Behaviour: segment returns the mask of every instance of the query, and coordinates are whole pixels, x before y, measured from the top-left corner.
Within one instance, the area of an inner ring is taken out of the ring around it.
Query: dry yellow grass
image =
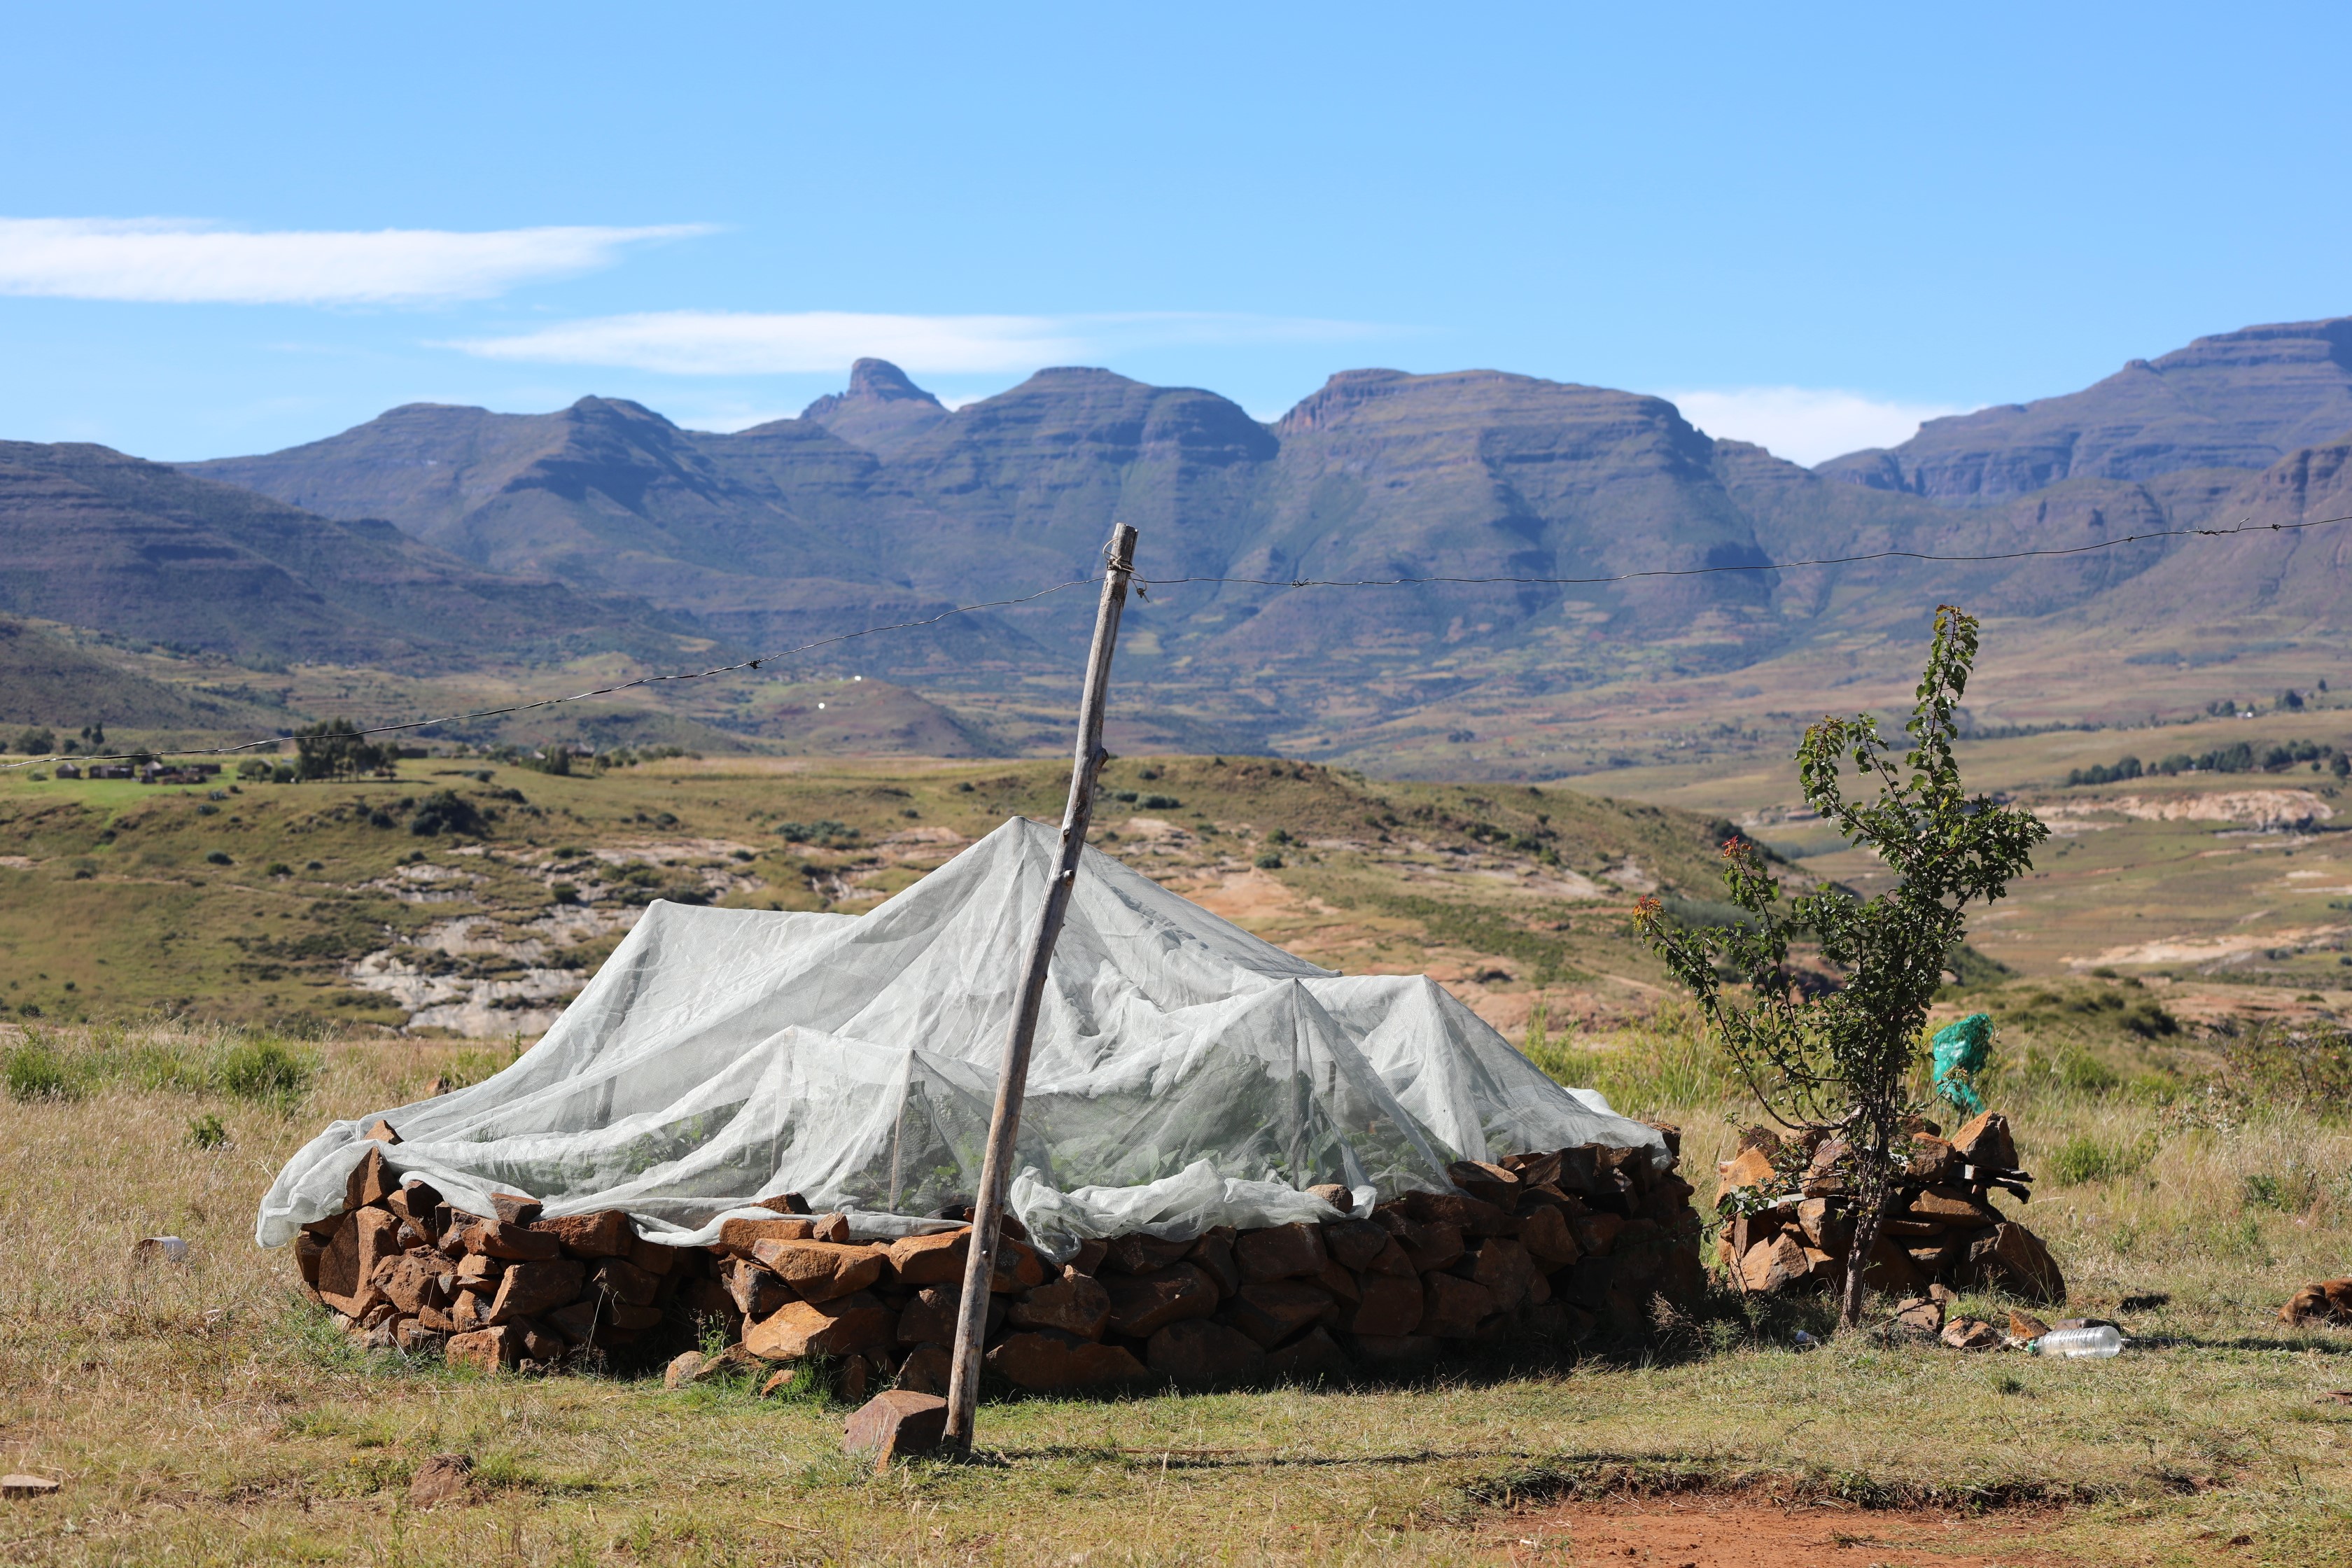
[[[1749,1485],[1797,1499],[2078,1500],[2025,1518],[2037,1550],[2080,1562],[2352,1562],[2352,1408],[2313,1402],[2352,1383],[2352,1331],[2285,1331],[2271,1316],[2296,1280],[2352,1268],[2352,1133],[2290,1105],[2164,1121],[2115,1093],[2016,1086],[2025,1146],[2049,1190],[2032,1210],[2093,1312],[2154,1290],[2172,1302],[2123,1314],[2145,1342],[2116,1361],[2088,1364],[1846,1343],[1804,1356],[1786,1348],[1800,1312],[1696,1325],[1675,1354],[1549,1368],[1486,1367],[1421,1387],[1013,1402],[983,1409],[986,1463],[866,1472],[838,1456],[839,1411],[813,1401],[764,1405],[739,1387],[665,1393],[656,1379],[484,1379],[350,1355],[292,1297],[288,1258],[251,1245],[253,1202],[281,1160],[324,1121],[395,1100],[454,1048],[375,1042],[328,1045],[316,1087],[289,1108],[119,1080],[75,1100],[0,1100],[0,1468],[64,1476],[56,1498],[0,1503],[0,1560],[36,1563],[538,1563],[1531,1562],[1516,1510],[1595,1489]],[[467,1506],[417,1514],[404,1500],[413,1468],[437,1452],[470,1454],[480,1483]],[[2078,1139],[2137,1154],[2155,1127],[2154,1156],[2138,1170],[2065,1187],[2046,1175],[2057,1150]],[[1698,1165],[1730,1134],[1719,1102],[1629,1106],[1685,1119]],[[1596,1043],[1633,1058],[1612,1091],[1633,1093],[1675,1043],[1656,1035]],[[131,1262],[139,1237],[187,1238],[185,1264]],[[192,1147],[189,1121],[209,1111],[227,1124],[226,1149]],[[163,1041],[192,1059],[222,1041]],[[2279,1180],[2249,1204],[2248,1173]]]

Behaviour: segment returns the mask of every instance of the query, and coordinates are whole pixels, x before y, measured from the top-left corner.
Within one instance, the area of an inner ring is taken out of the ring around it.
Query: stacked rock
[[[1958,1289],[1995,1286],[2031,1301],[2063,1302],[2067,1289],[2062,1273],[2041,1239],[1992,1206],[1996,1191],[2029,1201],[2032,1178],[2019,1168],[2011,1126],[2001,1115],[1987,1111],[1947,1141],[1926,1122],[1913,1135],[1906,1172],[1898,1181],[1895,1203],[1866,1262],[1864,1284],[1901,1298],[1919,1298],[1934,1284]],[[1831,1129],[1813,1127],[1783,1136],[1760,1128],[1745,1135],[1740,1154],[1720,1165],[1718,1259],[1741,1290],[1764,1294],[1842,1287],[1855,1230],[1849,1172],[1850,1149]]]
[[[1357,1365],[1408,1363],[1463,1344],[1558,1342],[1641,1332],[1659,1299],[1687,1307],[1706,1285],[1690,1186],[1644,1152],[1594,1145],[1451,1166],[1454,1192],[1406,1194],[1361,1215],[1166,1240],[1142,1234],[1086,1243],[1066,1265],[1051,1266],[1008,1217],[986,1321],[987,1366],[1013,1384],[1037,1391],[1145,1381],[1231,1382],[1347,1376]],[[402,1186],[374,1148],[352,1176],[344,1213],[306,1227],[296,1252],[307,1289],[369,1348],[431,1351],[479,1368],[549,1369],[592,1354],[637,1351],[663,1325],[699,1339],[715,1327],[730,1352],[698,1366],[826,1359],[854,1398],[887,1382],[916,1392],[943,1393],[971,1238],[968,1225],[889,1240],[855,1240],[845,1215],[812,1214],[795,1194],[766,1201],[774,1217],[728,1219],[715,1246],[674,1248],[643,1239],[620,1210],[547,1219],[530,1197],[499,1195],[491,1216],[458,1212],[421,1182]],[[1314,1189],[1347,1212],[1345,1188]]]

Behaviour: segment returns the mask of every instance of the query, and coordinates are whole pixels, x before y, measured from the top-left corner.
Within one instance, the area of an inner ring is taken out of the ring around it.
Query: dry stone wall
[[[1661,1300],[1688,1310],[1706,1288],[1691,1187],[1672,1169],[1654,1169],[1648,1152],[1594,1145],[1453,1165],[1453,1193],[1411,1193],[1333,1222],[1211,1232],[1183,1242],[1137,1235],[1090,1243],[1057,1268],[1015,1235],[1003,1249],[987,1318],[987,1366],[1006,1382],[1034,1392],[1144,1383],[1311,1380],[1418,1364],[1471,1346],[1560,1345],[1644,1332]],[[352,1175],[343,1213],[306,1227],[295,1248],[304,1287],[365,1348],[435,1354],[484,1370],[552,1370],[593,1361],[643,1363],[719,1333],[724,1355],[679,1354],[677,1375],[756,1360],[786,1369],[820,1357],[855,1399],[885,1384],[920,1393],[943,1393],[971,1235],[968,1226],[891,1240],[855,1239],[846,1216],[812,1214],[795,1194],[769,1201],[774,1216],[728,1220],[716,1246],[678,1248],[645,1240],[620,1210],[547,1219],[530,1197],[501,1195],[488,1216],[457,1211],[423,1183],[401,1184],[376,1148]],[[1345,1189],[1317,1189],[1345,1206]]]

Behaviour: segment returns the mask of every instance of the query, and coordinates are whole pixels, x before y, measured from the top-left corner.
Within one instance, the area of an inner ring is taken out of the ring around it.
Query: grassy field
[[[2137,1341],[2121,1359],[2084,1364],[1847,1342],[1800,1355],[1790,1331],[1828,1326],[1811,1307],[1745,1316],[1729,1299],[1648,1349],[1557,1364],[1496,1360],[1418,1384],[992,1403],[982,1408],[982,1463],[864,1470],[838,1455],[840,1409],[816,1395],[761,1402],[744,1385],[664,1392],[656,1376],[481,1379],[351,1352],[290,1289],[290,1259],[250,1243],[255,1197],[282,1160],[325,1121],[401,1101],[432,1073],[483,1071],[483,1047],[441,1041],[281,1043],[229,1031],[7,1029],[12,1097],[0,1101],[0,1468],[64,1477],[56,1497],[0,1504],[0,1559],[28,1563],[1535,1563],[1597,1562],[1595,1498],[1610,1520],[1643,1507],[1772,1499],[1855,1542],[1853,1562],[1937,1563],[1970,1542],[2004,1563],[2352,1562],[2352,1406],[2314,1401],[2352,1383],[2352,1331],[2286,1331],[2273,1314],[2293,1286],[2352,1261],[2352,1142],[2342,1104],[2290,1093],[2273,1058],[2137,1044],[2084,1017],[2006,1035],[1993,1098],[2017,1116],[2025,1162],[2044,1176],[2030,1214],[2074,1281],[2074,1311],[2120,1317]],[[1640,1028],[1539,1043],[1547,1065],[1640,1112],[1679,1119],[1695,1173],[1728,1148],[1739,1100],[1671,1013]],[[467,1504],[419,1514],[404,1500],[415,1468],[445,1451],[471,1457],[478,1483]],[[186,1262],[136,1261],[139,1237],[185,1237]],[[199,1149],[190,1128],[209,1115],[227,1142]]]
[[[163,1015],[331,1033],[365,1023],[500,1037],[536,1034],[653,897],[758,908],[867,910],[1015,814],[1057,818],[1066,787],[1066,762],[869,763],[680,756],[564,776],[469,756],[404,760],[395,779],[279,784],[225,780],[188,787],[0,774],[0,1001],[16,1017],[89,1022]],[[1546,985],[1576,987],[1591,1011],[1646,1011],[1658,971],[1630,934],[1625,913],[1640,892],[1711,879],[1714,841],[1704,818],[1528,787],[1375,784],[1335,770],[1265,758],[1122,759],[1108,768],[1094,842],[1193,897],[1311,956],[1357,973],[1424,969],[1498,998]]]

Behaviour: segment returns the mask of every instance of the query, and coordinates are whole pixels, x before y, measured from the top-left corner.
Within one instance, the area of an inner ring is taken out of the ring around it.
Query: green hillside
[[[25,1017],[79,1019],[166,1013],[304,1026],[411,1023],[477,1035],[536,1034],[653,897],[756,908],[862,910],[909,884],[1012,815],[1058,816],[1067,764],[1055,762],[832,765],[756,758],[674,759],[560,775],[468,757],[407,760],[396,779],[290,785],[223,778],[205,787],[0,776],[0,967],[7,1006]],[[1309,957],[1353,972],[1440,973],[1473,996],[1523,1016],[1539,987],[1574,985],[1599,1005],[1644,1012],[1654,967],[1624,918],[1636,895],[1710,889],[1718,826],[1680,811],[1613,803],[1562,790],[1374,784],[1334,770],[1263,758],[1123,759],[1109,767],[1095,842],[1181,891]]]

